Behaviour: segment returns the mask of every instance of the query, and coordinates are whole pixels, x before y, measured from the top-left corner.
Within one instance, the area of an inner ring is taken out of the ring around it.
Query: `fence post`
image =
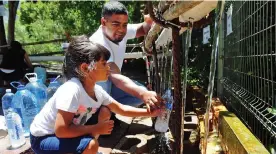
[[[220,41],[219,39],[218,55],[218,63],[217,70],[218,68],[217,72],[218,70],[217,79],[217,96],[222,96],[223,91],[223,87],[220,81],[223,77],[224,58],[224,30],[225,26],[224,13],[222,15],[222,20],[221,27],[219,29],[219,37]]]
[[[180,77],[181,68],[180,63],[181,65],[180,46],[181,44],[179,34],[179,29],[174,27],[172,27],[172,43],[173,63],[173,69],[174,75],[173,79],[174,83],[173,82],[174,92],[174,102],[175,106],[174,108],[175,112],[174,117],[174,124],[175,132],[174,130],[175,136],[174,135],[175,141],[175,143],[173,147],[173,153],[176,154],[182,154],[183,152],[183,134],[181,133],[184,133],[184,120],[183,105],[181,100],[182,96],[181,91],[181,75]],[[176,122],[179,121],[179,123]]]

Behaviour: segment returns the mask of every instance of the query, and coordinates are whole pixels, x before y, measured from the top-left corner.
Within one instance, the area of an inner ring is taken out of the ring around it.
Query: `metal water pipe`
[[[173,153],[176,154],[183,154],[183,134],[181,133],[184,133],[184,124],[183,105],[181,100],[182,96],[181,91],[181,74],[180,76],[181,70],[181,65],[180,67],[181,62],[180,49],[181,43],[179,35],[179,31],[180,29],[176,27],[172,27],[172,50],[173,60],[173,72],[174,76],[173,78],[174,98],[174,106],[175,113],[174,128],[175,138],[175,143],[173,147]],[[178,124],[176,119],[181,119],[180,122]]]

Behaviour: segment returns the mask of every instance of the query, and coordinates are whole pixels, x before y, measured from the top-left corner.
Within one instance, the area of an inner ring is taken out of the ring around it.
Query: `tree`
[[[105,1],[71,1],[67,2],[63,1],[39,1],[35,3],[27,2],[21,2],[21,6],[18,15],[19,20],[16,21],[16,26],[15,35],[16,39],[24,43],[30,42],[34,42],[46,40],[51,40],[59,38],[65,38],[65,33],[68,33],[72,36],[85,34],[90,35],[97,30],[100,24],[101,15],[101,11]],[[131,1],[129,2],[123,2],[126,6],[129,12],[130,23],[137,23],[142,21],[142,15],[141,17],[140,7],[143,2]],[[33,53],[37,53],[55,51],[60,50],[60,44],[47,44],[49,45],[26,46],[25,48],[28,52]],[[135,40],[130,43],[138,42]]]
[[[0,16],[0,46],[6,45],[7,44],[5,31],[4,22],[3,16]],[[3,1],[1,0],[0,1],[0,6],[3,5]],[[0,48],[0,50],[1,52],[7,48]]]
[[[14,34],[15,26],[15,22],[16,14],[19,2],[20,1],[10,1],[8,2],[9,6],[9,13],[8,28],[8,42],[10,42],[14,40]]]

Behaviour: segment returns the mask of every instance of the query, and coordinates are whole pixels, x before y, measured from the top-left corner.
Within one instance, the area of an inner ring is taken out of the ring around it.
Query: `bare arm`
[[[145,36],[148,32],[150,29],[153,22],[149,15],[144,15],[144,22],[140,24],[137,30],[136,34],[136,38],[143,36]]]
[[[147,91],[144,87],[139,86],[135,84],[132,80],[125,76],[124,75],[111,73],[109,77],[114,85],[115,85],[122,90],[138,98],[142,99],[142,94]]]
[[[143,116],[146,117],[151,116],[155,117],[159,115],[160,111],[161,110],[155,110],[151,112],[150,112],[146,109],[141,108],[137,108],[126,105],[121,104],[114,100],[113,102],[106,106],[113,112],[124,116],[133,117],[139,117]]]
[[[136,38],[138,38],[142,36],[145,36],[147,34],[151,27],[151,25],[150,25],[145,22],[144,22],[140,24],[137,30],[136,34]]]
[[[27,53],[27,51],[24,55],[24,58],[29,68],[33,68],[32,64]]]
[[[121,74],[121,72],[117,65],[113,62],[109,62],[108,64],[110,68],[110,73]]]
[[[111,73],[109,77],[113,84],[114,84],[119,88],[124,91],[134,96],[142,99],[142,94],[146,91],[147,91],[146,89],[142,87],[135,84],[132,80],[127,77],[123,75],[121,75],[120,69],[118,67],[114,62],[111,62],[107,64],[109,64]]]
[[[147,106],[148,111],[150,111],[150,106],[155,107],[159,107],[161,101],[159,100],[159,96],[157,96],[156,92],[152,91],[149,91],[144,87],[136,85],[132,80],[127,77],[120,74],[117,74],[111,73],[109,77],[113,84],[114,84],[119,88],[124,91],[142,100]]]
[[[142,93],[144,93],[146,91],[145,88],[139,86],[135,84],[132,80],[125,76],[120,74],[121,73],[119,68],[118,67],[114,62],[109,62],[111,63],[108,63],[110,67],[111,73],[109,77],[111,79],[112,83],[116,85],[119,88],[126,92],[127,92],[132,95],[139,98],[142,98]]]
[[[58,110],[58,111],[55,124],[55,133],[57,137],[64,138],[72,138],[85,135],[91,135],[95,137],[96,136],[103,134],[110,134],[112,130],[114,125],[114,121],[110,120],[100,122],[95,125],[78,125],[78,126],[71,124],[74,114],[75,113],[65,112],[67,111]]]
[[[67,111],[58,110],[55,126],[55,133],[57,137],[64,138],[72,138],[84,135],[92,134],[94,136],[98,134],[98,133],[96,130],[96,126],[94,125],[87,125],[79,126],[73,125],[71,124],[74,114],[75,113],[65,112]]]

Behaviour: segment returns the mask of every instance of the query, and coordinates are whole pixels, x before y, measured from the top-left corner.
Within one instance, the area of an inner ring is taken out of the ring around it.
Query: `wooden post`
[[[7,45],[6,37],[4,24],[4,20],[3,16],[0,16],[0,46],[5,45]],[[2,52],[8,48],[3,48],[2,50],[0,47],[0,51]],[[3,1],[1,0],[0,1],[0,6],[4,5],[3,4]]]
[[[9,6],[9,13],[8,28],[8,41],[9,43],[14,40],[14,34],[15,26],[15,22],[16,14],[19,3],[19,1],[10,1],[8,2]]]
[[[180,47],[181,43],[179,35],[179,29],[175,27],[172,27],[172,48],[173,58],[173,62],[174,80],[173,78],[174,84],[174,106],[175,111],[174,124],[175,132],[174,130],[175,136],[175,143],[173,147],[173,153],[176,154],[182,154],[183,152],[183,134],[181,133],[184,133],[184,123],[183,106],[181,99],[182,98],[181,89],[181,77],[180,72],[181,74],[181,68],[180,63],[181,65]],[[179,121],[179,123],[176,122]]]

